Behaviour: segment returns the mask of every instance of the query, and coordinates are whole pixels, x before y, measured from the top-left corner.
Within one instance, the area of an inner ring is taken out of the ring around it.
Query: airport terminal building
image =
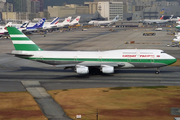
[[[123,2],[119,2],[122,0],[101,0],[103,1],[99,0],[95,0],[94,2],[85,2],[84,4],[89,6],[89,13],[92,14],[96,12],[97,10],[101,15],[101,16],[107,19],[107,20],[111,20],[115,18],[118,14],[120,16],[120,20],[123,20]]]

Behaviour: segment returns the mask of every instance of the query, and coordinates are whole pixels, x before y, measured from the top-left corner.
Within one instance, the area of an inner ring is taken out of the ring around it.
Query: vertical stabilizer
[[[54,25],[55,24],[56,25],[59,21],[59,19],[61,18],[57,17],[50,23],[50,25]]]
[[[29,25],[29,21],[25,21],[21,26],[20,28],[25,28]]]
[[[41,51],[42,49],[40,48],[31,40],[25,35],[16,28],[14,27],[7,27],[7,29],[11,38],[13,44],[16,50],[23,51]]]
[[[67,18],[65,18],[65,20],[61,23],[67,24],[65,23],[70,23],[72,17],[71,16]]]
[[[42,28],[46,19],[47,18],[43,18],[37,22],[33,27],[34,28]]]
[[[12,22],[8,22],[5,26],[6,27],[11,27],[12,26]]]
[[[111,21],[115,22],[119,20],[119,15],[118,15]]]
[[[77,16],[71,23],[72,24],[78,24],[81,16]]]
[[[163,16],[159,19],[162,20],[163,20],[164,15],[161,15]]]

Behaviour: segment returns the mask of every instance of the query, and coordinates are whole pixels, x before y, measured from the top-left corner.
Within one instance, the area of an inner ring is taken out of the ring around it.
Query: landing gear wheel
[[[90,74],[96,75],[100,75],[102,72],[97,68],[93,68],[91,69],[90,70]]]
[[[155,73],[155,74],[159,74],[160,72],[158,67],[157,70]]]

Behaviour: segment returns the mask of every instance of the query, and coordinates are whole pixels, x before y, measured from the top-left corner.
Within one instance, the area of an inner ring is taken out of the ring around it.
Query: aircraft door
[[[154,63],[154,55],[152,55],[151,58],[151,63]]]
[[[74,60],[75,63],[78,62],[77,55],[76,57],[75,55]]]
[[[40,56],[40,60],[43,61],[43,56]]]
[[[128,58],[128,62],[131,62],[131,58],[129,56]]]
[[[100,62],[102,61],[102,57],[100,56],[98,59],[99,63]]]
[[[137,48],[136,53],[136,58],[139,59],[140,59],[140,52]]]

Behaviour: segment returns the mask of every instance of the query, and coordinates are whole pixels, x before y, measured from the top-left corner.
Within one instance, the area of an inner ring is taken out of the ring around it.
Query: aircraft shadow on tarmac
[[[121,75],[123,75],[122,77],[129,77],[134,76],[131,74],[136,74],[140,76],[143,74],[146,75],[155,75],[155,69],[126,69],[116,70],[115,73],[111,74],[102,74],[96,75],[90,74],[80,75],[76,73],[72,70],[65,70],[57,68],[44,68],[26,67],[21,67],[21,69],[18,69],[12,72],[22,72],[22,76],[19,76],[16,78],[21,79],[19,78],[26,79],[42,79],[46,80],[51,79],[69,79],[77,81],[77,79],[92,78],[98,78],[103,77],[107,78],[112,77],[121,77]],[[173,72],[175,71],[169,70],[163,70],[159,73],[163,75],[165,74],[168,74]],[[34,73],[39,72],[39,74],[34,75],[33,74],[31,75],[23,75],[23,72],[29,72],[27,71],[31,72],[33,71]],[[53,74],[46,74],[46,71],[47,73],[49,72]],[[13,74],[12,77],[11,75],[6,77],[11,77],[13,78]],[[15,75],[14,75],[15,77],[17,76]],[[3,77],[2,75],[1,77]]]
[[[68,73],[75,72],[72,70],[65,70],[54,67],[36,68],[38,67],[20,67],[22,68],[15,71],[44,71],[55,72]],[[128,73],[153,73],[157,70],[155,69],[123,69],[119,70],[114,70],[116,71],[112,74],[106,74],[102,73],[101,75],[103,75],[107,76],[115,74]],[[170,73],[175,71],[169,70],[160,70],[160,73]],[[89,74],[92,75],[94,74]]]

